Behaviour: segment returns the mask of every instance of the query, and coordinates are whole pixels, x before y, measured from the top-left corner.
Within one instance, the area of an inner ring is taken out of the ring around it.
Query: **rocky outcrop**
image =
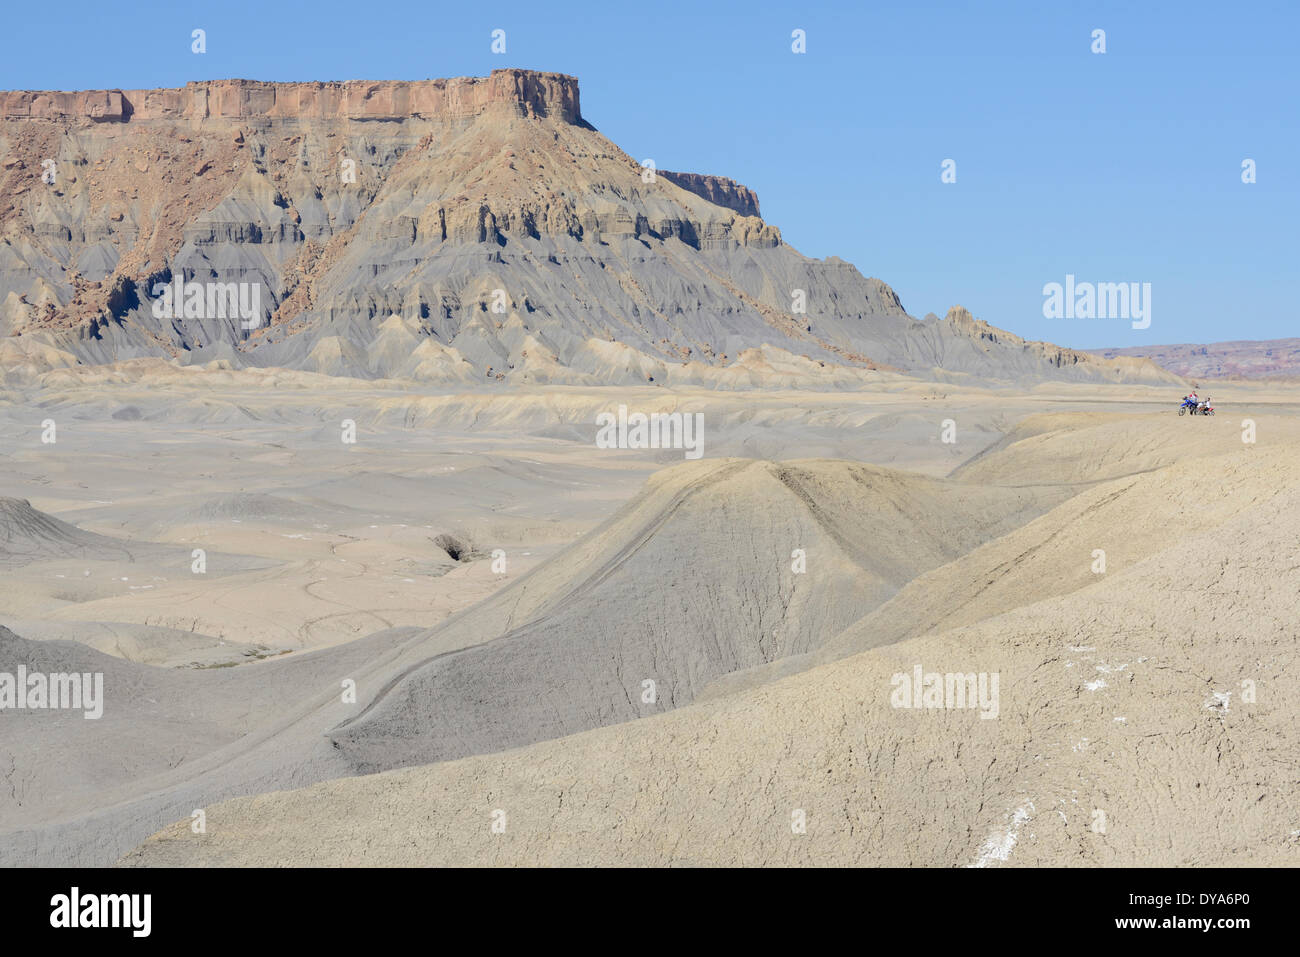
[[[567,123],[581,123],[578,82],[568,75],[501,68],[486,78],[473,77],[405,82],[371,82],[367,81],[276,83],[237,79],[195,82],[178,89],[61,92],[17,91],[0,93],[0,119],[89,120],[100,122],[131,122],[174,119],[199,120],[291,119],[296,120],[342,120],[465,119],[501,106],[523,115],[551,117]]]
[[[730,209],[746,217],[761,217],[757,194],[752,190],[726,177],[698,174],[667,171],[660,171],[659,175],[680,187],[703,198],[716,205]]]
[[[1141,381],[1180,384],[1182,380],[1176,375],[1143,358],[1129,357],[1106,359],[1089,352],[1062,347],[1048,342],[1028,340],[976,318],[964,307],[955,304],[939,324],[953,334],[987,349],[997,347],[997,355],[1017,352],[1035,365],[1046,364],[1061,370],[1081,370],[1090,378],[1104,381],[1127,382]]]

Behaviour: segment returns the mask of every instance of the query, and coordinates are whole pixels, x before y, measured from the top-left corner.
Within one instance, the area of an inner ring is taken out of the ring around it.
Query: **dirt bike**
[[[1184,398],[1179,408],[1178,413],[1180,416],[1185,414],[1190,410],[1192,415],[1197,414],[1198,403],[1190,398]]]

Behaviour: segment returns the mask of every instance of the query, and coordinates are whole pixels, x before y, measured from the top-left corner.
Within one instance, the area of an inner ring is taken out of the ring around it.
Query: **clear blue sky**
[[[1300,255],[1300,2],[1031,2],[1017,3],[801,2],[458,2],[152,2],[118,5],[75,1],[63,4],[21,3],[8,7],[0,68],[0,89],[68,89],[178,86],[189,80],[240,77],[270,80],[407,79],[484,74],[507,65],[578,75],[585,117],[627,152],[663,168],[729,175],[757,190],[764,214],[797,249],[810,256],[838,255],[893,286],[913,316],[961,303],[983,318],[1023,335],[1083,347],[1300,335],[1296,289]],[[1153,324],[1141,332],[1122,319],[1044,319],[1042,286],[1071,272],[1080,280],[1151,282]],[[206,29],[208,53],[190,53],[190,30]],[[507,54],[492,54],[490,33],[507,30]],[[790,52],[794,28],[807,31],[807,54]],[[1256,160],[1258,183],[1241,183],[1241,162]],[[1106,30],[1106,54],[1090,53],[1091,32]],[[941,162],[957,163],[957,183],[940,183]]]

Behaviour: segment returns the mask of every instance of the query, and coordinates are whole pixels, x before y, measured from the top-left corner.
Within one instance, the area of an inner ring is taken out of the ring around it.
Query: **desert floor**
[[[438,393],[408,383],[351,381],[291,372],[181,368],[152,361],[51,373],[0,398],[0,671],[103,673],[104,717],[87,721],[79,711],[7,710],[0,717],[0,863],[90,865],[674,864],[1109,865],[1300,864],[1300,661],[1300,387],[1229,384],[1213,388],[1216,417],[1178,417],[1176,392],[1129,387],[1051,386],[1012,391],[881,376],[878,388],[848,393],[537,387]],[[672,450],[597,449],[595,416],[623,404],[633,411],[704,413],[703,458]],[[917,669],[998,679],[996,699],[980,707],[897,707],[897,676]]]

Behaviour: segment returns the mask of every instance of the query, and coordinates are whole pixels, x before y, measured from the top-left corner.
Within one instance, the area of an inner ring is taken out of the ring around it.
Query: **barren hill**
[[[782,464],[724,460],[680,465],[654,476],[645,492],[571,550],[478,608],[462,639],[481,633],[484,643],[423,661],[395,680],[356,718],[331,735],[335,746],[353,769],[364,772],[506,749],[689,704],[710,682],[732,672],[807,653],[894,594],[911,577],[952,560],[1045,511],[1070,493],[1057,488],[1015,489],[935,481],[881,468],[824,460]],[[656,582],[668,598],[647,608],[646,582]],[[790,558],[796,551],[815,566],[813,575]]]
[[[577,80],[553,73],[498,69],[488,77],[413,82],[265,83],[243,80],[196,82],[174,90],[0,93],[0,340],[6,364],[48,368],[150,356],[292,368],[353,377],[405,377],[437,382],[737,383],[711,370],[740,368],[746,386],[777,368],[839,387],[888,368],[930,376],[1170,383],[1176,378],[1146,360],[1098,356],[1018,339],[955,309],[944,320],[915,321],[888,286],[839,259],[806,259],[760,217],[757,194],[725,177],[646,170],[582,118]],[[851,370],[860,378],[824,377],[827,367]]]
[[[130,553],[123,544],[99,535],[88,533],[33,508],[28,501],[0,496],[0,567],[7,567],[55,557],[107,557],[131,559]]]

